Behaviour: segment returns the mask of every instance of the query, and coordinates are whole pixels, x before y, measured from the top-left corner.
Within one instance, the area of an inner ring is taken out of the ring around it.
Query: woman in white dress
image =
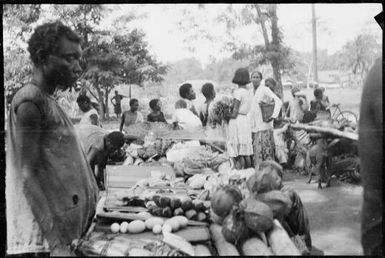
[[[278,96],[272,92],[270,88],[266,86],[260,85],[262,79],[262,75],[259,71],[252,72],[251,79],[254,87],[252,93],[253,98],[250,111],[248,116],[251,123],[251,127],[253,142],[253,150],[254,154],[253,159],[255,168],[258,168],[261,162],[267,160],[275,160],[275,148],[274,144],[273,131],[273,120],[278,117],[282,104],[282,102]],[[267,103],[271,103],[272,100],[274,100],[274,110],[272,115],[268,121],[264,122],[260,105],[263,102]]]
[[[236,169],[242,169],[251,167],[251,159],[250,157],[253,153],[250,124],[247,115],[251,106],[251,100],[250,93],[246,86],[250,81],[249,71],[245,68],[240,68],[236,70],[232,83],[238,84],[238,88],[233,92],[234,102],[234,106],[232,112],[229,116],[230,120],[228,126],[227,139],[226,143],[229,156],[233,159]]]

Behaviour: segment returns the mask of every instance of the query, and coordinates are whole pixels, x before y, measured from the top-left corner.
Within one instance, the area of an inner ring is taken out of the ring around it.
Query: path
[[[292,186],[300,196],[309,216],[312,241],[313,246],[323,251],[325,255],[362,255],[363,253],[360,241],[360,224],[362,201],[362,187],[353,185],[345,185],[329,187],[330,188],[317,189],[317,183],[313,180],[312,184],[306,184],[306,178],[301,179],[294,179],[284,182],[285,185]]]

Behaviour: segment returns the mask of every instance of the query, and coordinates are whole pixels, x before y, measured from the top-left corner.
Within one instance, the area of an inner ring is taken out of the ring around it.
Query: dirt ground
[[[362,203],[362,194],[363,190],[361,186],[346,184],[341,184],[337,186],[332,186],[328,188],[318,189],[315,177],[310,184],[306,183],[307,177],[296,175],[288,172],[284,177],[284,184],[293,187],[300,196],[308,214],[310,223],[310,230],[312,239],[312,243],[315,248],[312,253],[314,255],[327,255],[363,255],[360,239],[360,233],[361,227],[360,223]]]

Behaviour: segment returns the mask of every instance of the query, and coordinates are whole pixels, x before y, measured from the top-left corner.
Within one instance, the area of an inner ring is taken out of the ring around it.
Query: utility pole
[[[318,83],[318,77],[317,60],[317,37],[316,24],[315,5],[316,4],[312,4],[312,26],[313,44],[313,80]]]

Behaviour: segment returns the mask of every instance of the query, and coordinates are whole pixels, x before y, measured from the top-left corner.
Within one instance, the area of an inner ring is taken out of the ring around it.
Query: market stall
[[[108,167],[105,180],[106,189],[99,204],[94,226],[84,238],[74,241],[75,252],[80,255],[125,256],[155,256],[267,255],[298,255],[310,253],[304,235],[297,226],[306,222],[302,213],[297,210],[302,204],[293,190],[285,188],[271,175],[272,171],[267,169],[258,173],[253,169],[239,170],[231,170],[228,155],[222,152],[218,144],[225,139],[209,133],[201,132],[194,133],[179,131],[160,133],[150,129],[145,135],[142,130],[141,142],[131,142],[124,150],[126,155],[124,161]]]

